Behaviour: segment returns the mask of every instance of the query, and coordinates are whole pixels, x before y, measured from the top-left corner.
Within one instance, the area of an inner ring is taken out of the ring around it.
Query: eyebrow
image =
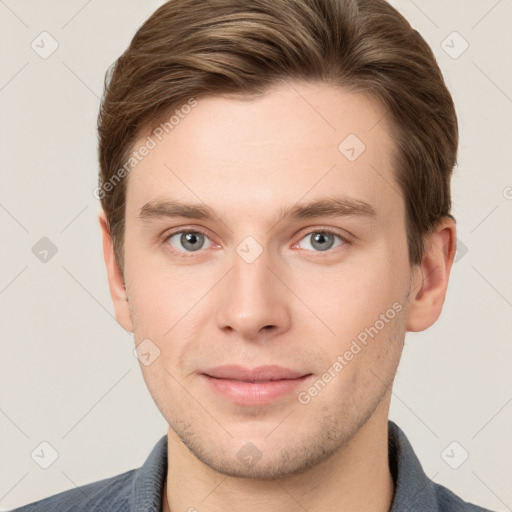
[[[298,203],[292,206],[284,207],[280,209],[275,220],[274,225],[285,219],[295,221],[319,217],[365,216],[370,217],[376,217],[377,213],[373,206],[363,201],[347,197],[326,197],[307,203]],[[214,210],[204,204],[198,203],[185,203],[173,200],[156,200],[144,204],[140,210],[139,219],[145,220],[180,217],[184,218],[211,221],[218,217]]]

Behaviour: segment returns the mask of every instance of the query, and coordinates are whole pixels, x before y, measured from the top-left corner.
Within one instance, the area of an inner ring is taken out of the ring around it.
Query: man
[[[450,212],[450,176],[456,160],[458,136],[454,105],[429,46],[396,10],[382,0],[173,0],[160,7],[142,27],[110,73],[99,117],[100,184],[97,193],[103,207],[99,218],[111,294],[119,324],[134,335],[144,379],[169,428],[140,469],[65,492],[19,509],[26,511],[296,511],[483,511],[428,479],[404,434],[388,417],[392,386],[407,331],[422,331],[435,323],[441,313],[455,252],[456,228]]]

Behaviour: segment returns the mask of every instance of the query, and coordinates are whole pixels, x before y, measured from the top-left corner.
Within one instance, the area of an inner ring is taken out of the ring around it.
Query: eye
[[[182,252],[194,252],[204,248],[210,248],[211,242],[205,234],[198,231],[188,230],[190,231],[180,231],[172,234],[166,238],[166,239],[175,250]]]
[[[338,247],[346,243],[342,236],[330,230],[316,230],[309,233],[304,237],[301,240],[298,244],[302,249],[313,250],[317,252],[321,252],[326,251],[334,247]]]

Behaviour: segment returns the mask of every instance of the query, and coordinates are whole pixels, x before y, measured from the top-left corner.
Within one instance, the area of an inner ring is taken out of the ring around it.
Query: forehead
[[[311,199],[336,192],[374,205],[376,211],[398,206],[398,186],[394,179],[391,158],[394,147],[386,125],[386,110],[375,98],[334,86],[289,82],[275,87],[263,96],[248,98],[215,96],[198,98],[195,107],[181,110],[171,124],[163,125],[158,133],[144,133],[133,147],[135,152],[145,145],[152,146],[129,173],[127,191],[127,216],[137,216],[144,204],[168,196],[175,200],[202,202],[215,209],[243,208],[257,215],[283,208],[304,198]]]

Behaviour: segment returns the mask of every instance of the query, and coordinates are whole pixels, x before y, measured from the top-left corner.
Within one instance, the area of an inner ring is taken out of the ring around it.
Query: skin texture
[[[386,110],[373,98],[324,84],[291,82],[278,85],[262,97],[250,99],[219,97],[199,98],[197,106],[131,171],[127,188],[124,283],[112,249],[112,243],[103,212],[99,216],[110,288],[117,319],[126,330],[134,333],[136,345],[149,338],[161,353],[150,365],[140,365],[152,397],[168,423],[168,471],[162,510],[236,511],[267,510],[361,510],[388,511],[394,491],[387,458],[387,425],[391,388],[403,347],[405,331],[422,331],[434,323],[441,313],[455,250],[455,224],[444,218],[427,241],[422,264],[411,268],[408,261],[404,204],[390,164],[394,145],[382,118]],[[249,368],[274,364],[312,375],[294,391],[262,405],[237,405],[215,391],[201,374],[206,368],[233,363]],[[317,216],[303,219],[275,221],[282,208],[342,196],[370,204],[376,215]],[[206,205],[216,212],[214,219],[166,218],[139,219],[140,208],[153,200],[169,200]],[[389,320],[335,375],[307,404],[298,401],[298,392],[306,392],[349,348],[358,335],[384,316]],[[170,231],[201,230],[206,236],[202,249],[189,252]],[[367,146],[357,159],[350,162],[337,147],[350,134],[355,134]],[[332,248],[321,252],[312,237],[324,229],[336,231]],[[249,236],[256,240],[262,254],[248,264],[236,247],[254,250],[255,245],[245,245]],[[239,456],[241,448],[255,455],[251,462]],[[392,306],[400,310],[390,319]]]

